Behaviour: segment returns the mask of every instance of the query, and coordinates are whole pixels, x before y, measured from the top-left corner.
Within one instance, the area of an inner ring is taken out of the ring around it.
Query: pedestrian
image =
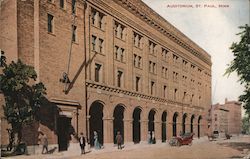
[[[44,150],[46,150],[46,155],[48,152],[48,139],[46,135],[47,134],[42,133],[41,142],[42,146],[43,146],[42,150],[42,154],[44,154]]]
[[[81,150],[81,154],[85,154],[85,137],[84,137],[82,132],[80,133],[79,142]]]
[[[121,144],[122,146],[122,134],[121,136],[120,131],[118,131],[116,136],[117,146],[118,144],[118,149],[122,149]]]
[[[155,134],[153,130],[152,133],[152,144],[156,144]]]
[[[151,138],[151,133],[152,132],[148,131],[148,144],[151,144],[152,139]]]
[[[98,134],[95,130],[94,132],[94,145],[96,150],[100,149],[100,147],[101,149],[100,144],[98,140]]]

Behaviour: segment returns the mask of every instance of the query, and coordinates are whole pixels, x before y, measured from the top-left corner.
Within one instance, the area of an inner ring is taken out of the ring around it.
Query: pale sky
[[[223,75],[227,66],[234,57],[229,48],[233,42],[240,40],[235,34],[239,32],[238,26],[249,24],[250,14],[250,0],[143,0],[146,4],[154,10],[182,32],[211,55],[213,65],[212,66],[212,104],[219,103],[223,104],[226,97],[229,100],[238,100],[238,96],[243,92],[244,88],[239,83],[236,73],[232,74],[228,77]],[[216,8],[210,8],[213,4]],[[219,5],[223,5],[225,7],[219,7]]]

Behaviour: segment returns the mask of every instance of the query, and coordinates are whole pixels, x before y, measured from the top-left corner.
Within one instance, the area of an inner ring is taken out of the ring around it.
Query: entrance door
[[[70,137],[69,130],[71,123],[71,118],[66,117],[62,116],[63,117],[59,117],[57,121],[57,125],[58,141],[59,151],[66,151],[68,148],[69,139]]]

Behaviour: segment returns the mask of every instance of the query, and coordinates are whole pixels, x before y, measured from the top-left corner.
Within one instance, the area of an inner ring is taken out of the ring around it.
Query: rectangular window
[[[76,31],[77,27],[73,25],[72,26],[72,42],[76,42]]]
[[[155,54],[156,52],[156,44],[151,41],[149,41],[149,53],[151,54]]]
[[[96,63],[95,66],[95,82],[100,82],[100,77],[101,67],[102,65]]]
[[[142,64],[141,59],[142,59],[141,56],[138,56],[138,67],[141,68],[142,68],[141,62]]]
[[[92,35],[92,51],[96,51],[96,36]]]
[[[99,39],[99,52],[102,53],[103,53],[104,40],[103,39]]]
[[[136,77],[136,89],[135,87],[136,91],[139,91],[140,78],[141,77]]]
[[[122,47],[120,50],[121,51],[120,56],[121,62],[124,62],[124,57],[125,51]]]
[[[163,90],[163,95],[165,99],[167,96],[167,87],[168,86],[164,85]]]
[[[96,10],[92,8],[91,13],[91,19],[92,23],[91,21],[92,25],[94,25],[94,26],[99,28],[103,30],[104,30],[104,14],[103,14]]]
[[[119,47],[117,46],[115,46],[115,59],[118,60],[118,53]]]
[[[142,36],[134,32],[134,46],[140,48],[142,48],[142,41],[141,43],[142,39]]]
[[[75,14],[76,12],[76,0],[72,0],[72,14]]]
[[[126,39],[124,38],[125,26],[115,21],[115,29],[114,27],[115,32],[115,36],[120,39],[124,39],[122,40]]]
[[[122,78],[123,72],[122,71],[118,71],[117,74],[117,86],[120,87],[122,86]]]
[[[54,16],[50,14],[48,14],[48,31],[49,33],[53,33],[53,26]]]
[[[155,82],[151,81],[151,95],[154,95],[154,88]]]
[[[178,90],[176,88],[174,91],[174,100],[176,101],[177,100],[177,96]]]
[[[60,5],[59,3],[60,7],[60,8],[64,9],[65,8],[64,4],[65,6],[64,1],[65,0],[60,0]]]

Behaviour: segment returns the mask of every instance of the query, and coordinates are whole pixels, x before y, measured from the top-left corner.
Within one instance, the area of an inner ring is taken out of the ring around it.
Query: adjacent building
[[[207,121],[208,113],[211,103],[211,56],[181,32],[140,0],[41,0],[37,1],[31,0],[14,1],[10,0],[3,0],[1,4],[1,10],[0,48],[6,52],[8,62],[19,59],[34,67],[38,75],[38,80],[44,83],[47,88],[47,101],[41,110],[40,121],[29,127],[34,133],[27,138],[27,143],[36,144],[39,131],[47,134],[50,144],[58,145],[60,150],[66,150],[75,141],[74,136],[82,131],[93,146],[93,132],[97,131],[100,143],[104,145],[114,144],[117,131],[121,132],[125,143],[141,143],[147,141],[148,133],[155,134],[156,142],[164,142],[171,137],[186,132],[194,132],[196,137],[204,136],[208,127]]]
[[[212,130],[215,131],[227,133],[232,134],[240,134],[241,132],[242,121],[241,118],[241,103],[236,101],[228,101],[226,98],[225,100],[225,104],[220,104],[218,103],[212,106],[211,112],[212,118]]]

